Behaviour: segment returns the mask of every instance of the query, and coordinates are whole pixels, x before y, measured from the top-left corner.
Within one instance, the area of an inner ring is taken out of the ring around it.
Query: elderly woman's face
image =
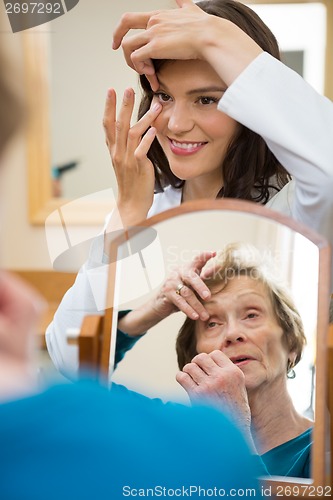
[[[276,319],[268,292],[264,285],[257,280],[244,276],[233,278],[222,291],[212,295],[211,300],[204,304],[210,316],[206,322],[200,320],[196,322],[197,353],[209,353],[216,349],[221,351],[243,371],[247,390],[254,390],[280,379],[285,379],[288,356],[288,351],[283,340],[283,331]]]

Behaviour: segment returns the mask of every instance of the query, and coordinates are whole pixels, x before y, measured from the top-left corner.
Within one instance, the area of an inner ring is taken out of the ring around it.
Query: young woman
[[[108,262],[107,253],[114,229],[137,224],[140,220],[189,200],[225,196],[252,200],[291,216],[333,240],[333,144],[329,131],[333,129],[333,103],[318,94],[298,75],[281,63],[276,39],[256,14],[246,6],[233,0],[209,0],[195,4],[190,0],[177,0],[179,8],[166,11],[124,15],[115,33],[114,49],[122,44],[127,62],[140,73],[144,95],[141,104],[138,123],[130,125],[134,102],[133,89],[126,89],[118,118],[116,118],[116,95],[112,89],[108,94],[104,122],[107,141],[118,183],[117,209],[111,215],[106,226],[105,235],[93,244],[89,260],[82,268],[74,285],[65,296],[46,335],[49,352],[56,366],[64,372],[77,369],[77,351],[66,343],[66,328],[80,327],[83,317],[96,309],[93,290],[89,282],[89,271]],[[183,311],[194,319],[205,316],[204,307],[197,302],[191,288],[204,298],[207,290],[194,266],[166,283],[158,306]],[[161,310],[149,303],[139,310],[131,312],[120,320],[118,327],[127,334],[129,343],[161,319]],[[139,34],[123,39],[130,28],[142,28]]]

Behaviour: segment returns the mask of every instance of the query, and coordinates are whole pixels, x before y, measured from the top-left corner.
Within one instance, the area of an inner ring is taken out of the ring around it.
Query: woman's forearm
[[[127,334],[131,336],[137,336],[142,335],[148,331],[151,328],[160,322],[164,317],[159,314],[155,309],[153,305],[153,299],[139,308],[131,311],[118,321],[118,329]]]

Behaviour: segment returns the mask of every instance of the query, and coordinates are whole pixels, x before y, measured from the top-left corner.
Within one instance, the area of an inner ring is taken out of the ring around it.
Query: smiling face
[[[222,186],[222,180],[221,165],[228,146],[237,129],[237,122],[218,110],[217,105],[226,89],[226,85],[219,77],[210,65],[204,61],[196,60],[166,62],[158,72],[160,86],[153,98],[153,102],[159,101],[163,106],[162,110],[154,124],[157,130],[157,138],[167,157],[171,170],[179,179],[186,180],[200,179],[212,188],[216,186],[217,192]]]
[[[206,302],[205,306],[210,316],[208,320],[204,322],[199,319],[196,323],[196,348],[198,353],[204,352],[209,353],[216,349],[220,350],[244,372],[247,391],[254,390],[280,380],[284,382],[286,378],[286,370],[289,352],[283,340],[283,330],[279,325],[275,316],[267,288],[259,281],[246,276],[242,276],[231,279],[223,290],[213,295],[210,301]]]

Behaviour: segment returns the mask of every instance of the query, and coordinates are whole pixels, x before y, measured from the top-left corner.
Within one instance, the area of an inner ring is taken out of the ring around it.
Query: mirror
[[[120,96],[126,86],[137,86],[137,75],[124,64],[121,51],[112,52],[111,45],[112,32],[122,13],[128,11],[145,11],[175,7],[175,0],[147,0],[138,3],[134,0],[125,0],[121,2],[92,2],[88,0],[81,0],[75,9],[49,23],[22,33],[24,52],[27,96],[34,111],[34,116],[30,123],[28,138],[29,218],[33,224],[43,224],[47,215],[69,200],[111,188],[116,192],[116,184],[104,139],[102,120],[106,89],[112,85]],[[314,73],[324,86],[326,95],[332,98],[333,86],[332,58],[328,50],[332,48],[333,18],[333,4],[328,0],[318,2],[274,0],[251,0],[247,1],[263,17],[262,4],[275,4],[278,9],[287,8],[286,3],[295,4],[296,16],[301,19],[297,10],[314,3],[326,6],[326,71],[315,69]],[[299,46],[301,31],[297,31],[298,46],[288,38],[291,31],[285,22],[270,27],[277,30],[277,38],[283,41],[281,47],[285,54],[296,51],[296,67],[299,54],[304,52],[305,66],[309,58],[317,64],[323,57],[325,42],[319,47],[314,38],[314,18],[311,13],[311,37],[306,33],[307,45],[317,45],[315,50],[310,51],[308,46]],[[107,201],[101,193],[100,200],[101,210],[96,211],[95,224],[101,225],[103,221],[100,216]],[[83,211],[91,216],[96,210],[84,207]],[[270,26],[271,20],[269,14],[266,21]],[[304,77],[309,78],[306,67]],[[298,20],[294,25],[301,26]]]
[[[319,394],[325,394],[326,339],[329,287],[330,249],[325,240],[288,218],[256,204],[240,201],[226,200],[202,201],[187,203],[147,220],[142,227],[130,230],[126,241],[119,239],[112,245],[111,252],[113,263],[117,258],[110,360],[113,366],[116,335],[117,311],[138,307],[156,292],[166,276],[176,265],[188,263],[198,252],[206,250],[218,250],[228,243],[237,242],[249,243],[255,246],[264,258],[268,257],[275,267],[274,272],[288,285],[304,324],[307,342],[302,359],[295,369],[297,378],[289,381],[289,391],[298,412],[316,420],[314,439],[313,482],[319,485],[325,485],[324,463],[325,443],[325,397],[314,397]],[[111,375],[111,380],[152,397],[158,397],[166,401],[189,402],[186,393],[174,379],[178,370],[175,348],[176,335],[185,318],[182,312],[178,312],[168,317],[142,337],[126,355]]]

